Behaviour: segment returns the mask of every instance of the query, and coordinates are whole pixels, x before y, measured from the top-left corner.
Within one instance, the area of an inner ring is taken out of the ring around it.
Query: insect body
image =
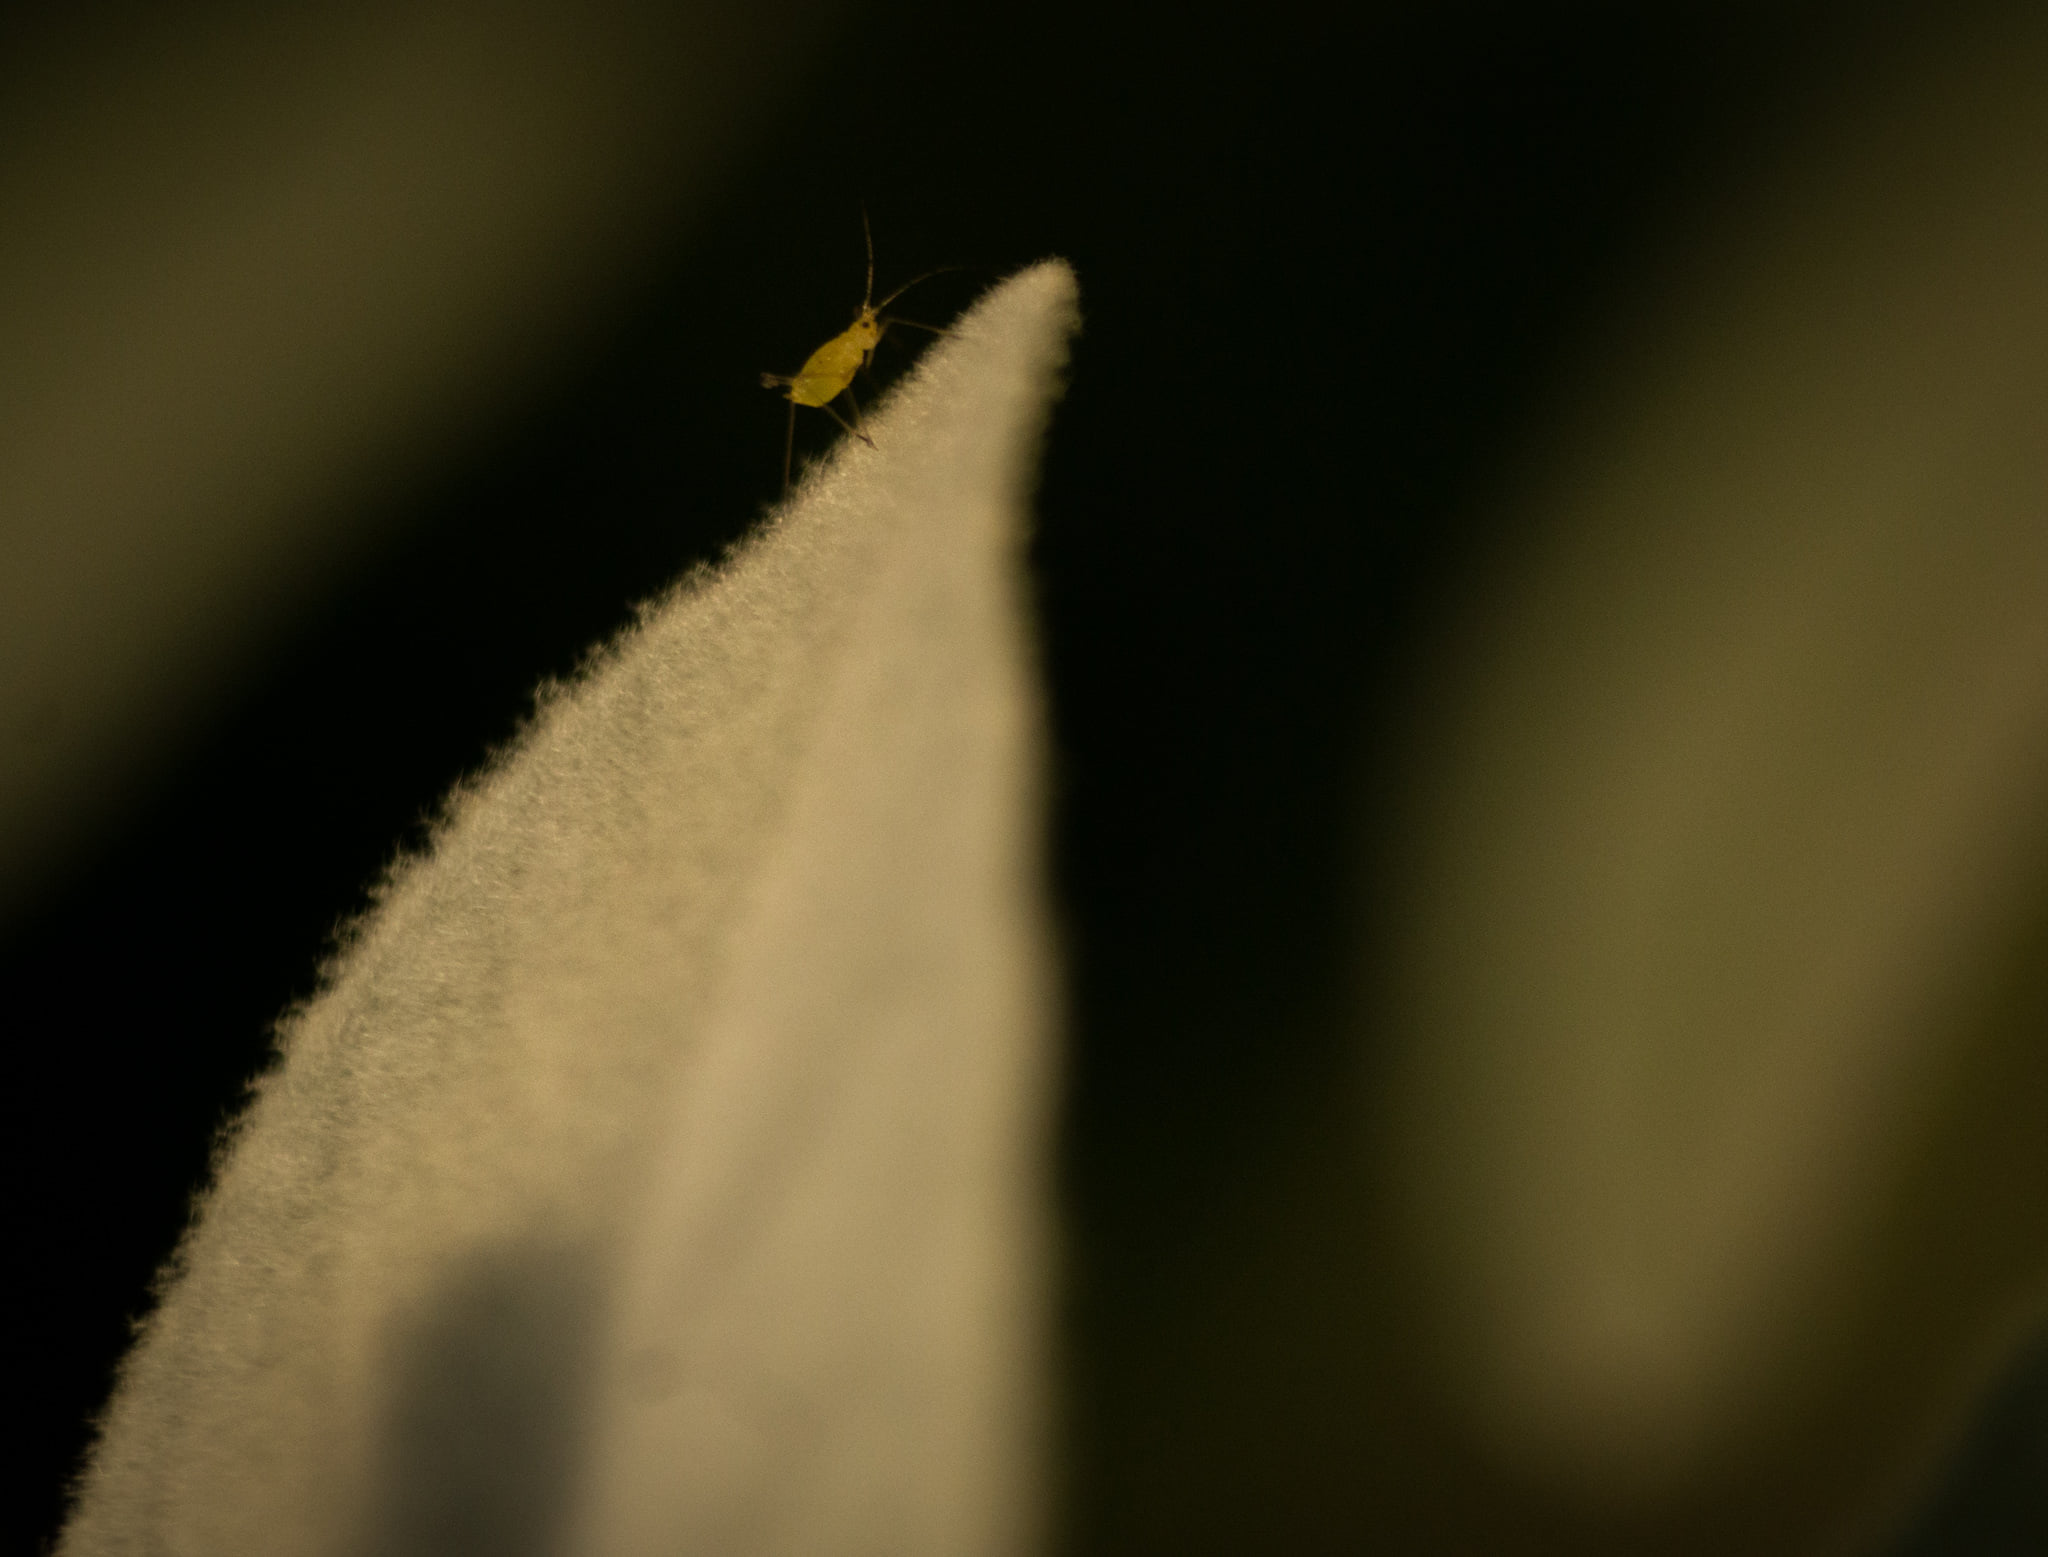
[[[873,441],[861,424],[861,413],[851,388],[853,377],[865,366],[890,323],[901,323],[943,334],[934,327],[885,316],[880,311],[910,288],[940,271],[932,270],[907,282],[878,302],[872,301],[874,266],[872,236],[863,211],[863,230],[867,248],[867,279],[862,303],[852,325],[814,350],[794,376],[762,373],[762,386],[782,389],[790,405],[788,430],[786,434],[783,486],[788,487],[796,407],[801,406],[823,409],[847,431],[873,447]],[[844,393],[855,418],[850,424],[830,403]]]
[[[843,392],[850,395],[852,378],[868,361],[884,329],[874,309],[864,304],[859,316],[851,326],[816,349],[793,378],[763,374],[764,387],[786,386],[787,397],[793,405],[830,409],[830,402]]]

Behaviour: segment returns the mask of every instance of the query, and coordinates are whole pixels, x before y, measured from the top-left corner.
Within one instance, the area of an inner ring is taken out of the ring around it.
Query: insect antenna
[[[863,202],[861,209],[864,239],[866,247],[867,261],[866,281],[862,307],[862,314],[868,312],[872,295],[874,271],[874,251],[868,215]]]
[[[967,267],[955,266],[941,266],[915,277],[899,286],[879,302],[873,304],[873,309],[878,312],[916,285],[939,274],[957,271]]]

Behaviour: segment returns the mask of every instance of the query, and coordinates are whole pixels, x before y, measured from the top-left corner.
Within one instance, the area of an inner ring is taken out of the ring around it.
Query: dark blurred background
[[[1948,25],[1926,8],[1779,4],[1274,5],[1219,11],[1061,1],[1024,10],[880,0],[711,21],[619,4],[586,83],[613,116],[567,110],[535,131],[598,146],[533,201],[535,226],[490,229],[507,253],[574,226],[588,247],[478,316],[477,347],[415,398],[428,433],[378,432],[342,467],[303,461],[251,499],[252,524],[320,536],[191,618],[220,639],[146,736],[105,738],[105,781],[68,813],[39,798],[0,939],[9,1422],[4,1542],[26,1553],[48,1537],[114,1367],[281,1009],[313,992],[325,949],[399,851],[419,844],[444,792],[517,731],[539,681],[564,675],[667,581],[744,534],[777,495],[783,408],[755,384],[844,325],[860,294],[862,208],[874,229],[880,287],[950,264],[902,305],[938,323],[996,274],[1053,253],[1075,263],[1086,321],[1047,449],[1033,562],[1057,751],[1056,874],[1069,963],[1072,1041],[1061,1161],[1070,1235],[1063,1529],[1074,1551],[1325,1548],[1351,1515],[1309,1514],[1372,1434],[1316,1445],[1301,1425],[1201,1426],[1248,1407],[1213,1352],[1266,1310],[1234,1295],[1314,1100],[1340,1071],[1360,849],[1371,850],[1369,796],[1420,630],[1496,537],[1485,497],[1507,452],[1692,228],[1867,71]],[[2048,1386],[2038,1360],[2013,1375],[1900,1553],[2048,1550]],[[92,97],[49,85],[175,72],[193,34],[256,25],[218,5],[170,24],[105,7],[64,28],[10,19],[4,79],[24,123],[90,141]],[[126,110],[95,168],[154,141],[153,114],[207,118],[209,168],[269,157],[266,114],[289,118],[310,51],[207,44],[209,66],[262,98],[236,120],[220,99]],[[1266,1455],[1237,1496],[1185,1495],[1224,1455]],[[375,402],[384,338],[352,333],[357,293],[333,306]],[[477,254],[420,242],[456,297]],[[135,230],[178,221],[172,174]],[[700,61],[713,44],[746,61],[721,85]],[[47,511],[20,508],[0,528],[33,536]],[[884,379],[916,351],[891,338]],[[438,292],[391,304],[431,315]],[[34,709],[6,739],[37,740]]]

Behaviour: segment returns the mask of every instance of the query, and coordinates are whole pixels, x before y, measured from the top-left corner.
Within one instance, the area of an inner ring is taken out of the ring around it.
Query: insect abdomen
[[[822,407],[846,389],[865,358],[866,348],[850,330],[824,343],[807,359],[790,386],[789,397],[798,404],[813,407]]]

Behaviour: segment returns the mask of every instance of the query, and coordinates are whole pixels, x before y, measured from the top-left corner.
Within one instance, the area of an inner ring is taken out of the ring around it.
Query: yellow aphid
[[[867,277],[862,304],[851,326],[816,349],[793,377],[764,372],[761,377],[762,386],[783,389],[790,405],[783,478],[784,490],[788,489],[796,406],[824,409],[849,433],[874,446],[863,425],[860,410],[851,388],[853,377],[865,366],[890,323],[900,323],[942,334],[946,332],[915,321],[885,317],[880,311],[914,285],[941,271],[930,271],[905,283],[879,302],[871,302],[874,272],[873,244],[867,218],[863,210],[863,231],[867,249]],[[855,418],[850,424],[830,403],[844,393]]]

